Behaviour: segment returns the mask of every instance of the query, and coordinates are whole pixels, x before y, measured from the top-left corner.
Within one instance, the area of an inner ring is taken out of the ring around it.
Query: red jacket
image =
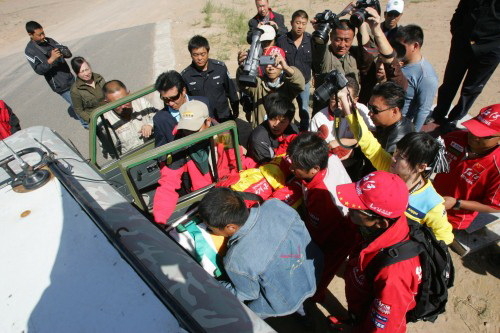
[[[159,186],[156,191],[153,203],[153,213],[155,222],[161,224],[166,224],[171,215],[174,211],[179,197],[178,191],[182,185],[182,174],[187,173],[189,177],[191,185],[189,190],[192,192],[212,184],[214,180],[210,172],[203,174],[199,169],[192,159],[188,158],[183,160],[175,161],[169,165],[165,165],[161,168],[160,173]],[[224,144],[218,143],[216,147],[217,155],[217,167],[219,179],[233,172],[237,172],[237,168],[234,150],[230,149],[224,149]]]
[[[346,267],[345,276],[345,289],[349,312],[355,315],[356,325],[353,332],[364,333],[378,332],[391,333],[401,333],[406,331],[406,313],[415,307],[415,299],[421,280],[421,269],[419,256],[383,268],[374,276],[373,280],[368,280],[364,273],[367,266],[379,251],[384,248],[408,239],[409,228],[404,215],[382,234],[369,244],[364,243],[356,247],[352,253]]]
[[[336,197],[335,186],[342,184],[350,183],[351,181],[341,162],[336,156],[332,155],[329,159],[328,167],[318,172],[310,182],[302,181],[302,186],[307,213],[306,224],[312,238],[324,251],[328,248],[335,245],[336,241],[332,242],[332,240],[344,241],[346,233],[351,234],[355,228],[346,220],[347,209],[340,204]]]
[[[465,159],[467,149],[468,131],[461,131],[448,134],[444,139],[446,146],[446,156],[450,165],[450,173],[441,173],[436,176],[434,182],[434,187],[441,196],[449,196],[464,200],[473,200],[492,207],[496,209],[500,209],[500,147],[495,149],[487,155],[473,159]],[[464,210],[453,210],[451,209],[447,211],[448,215],[448,219],[455,229],[467,229],[479,212]]]

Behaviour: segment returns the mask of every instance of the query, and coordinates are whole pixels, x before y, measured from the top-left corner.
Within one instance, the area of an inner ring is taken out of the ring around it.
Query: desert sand
[[[174,69],[181,70],[190,63],[186,42],[195,34],[205,35],[211,42],[211,55],[225,61],[233,76],[236,68],[236,52],[248,46],[229,39],[224,23],[227,18],[224,14],[214,13],[208,23],[206,16],[202,11],[205,1],[110,0],[65,1],[53,0],[40,0],[36,2],[24,0],[0,0],[0,60],[19,56],[20,63],[27,61],[18,53],[23,52],[28,37],[23,27],[26,21],[35,20],[41,23],[48,35],[63,43],[111,31],[165,21],[170,22],[173,51],[175,58]],[[499,249],[496,244],[462,259],[453,253],[456,272],[455,286],[451,289],[447,311],[434,323],[409,324],[408,332],[438,332],[442,333],[481,332],[500,332],[500,293],[497,289],[500,275]],[[425,35],[423,54],[433,65],[441,80],[446,64],[450,43],[449,22],[459,0],[423,0],[411,1],[407,0],[404,14],[399,24],[415,23],[423,27]],[[347,2],[315,0],[299,0],[293,1],[275,0],[270,3],[276,11],[283,13],[288,21],[292,12],[297,9],[305,9],[311,17],[327,8],[338,13]],[[469,113],[476,114],[481,107],[499,102],[500,76],[497,70]],[[247,20],[255,14],[254,2],[250,0],[211,1],[222,8],[233,8],[232,14],[242,12]],[[329,288],[344,306],[343,280],[337,276]],[[292,319],[275,322],[280,332],[301,332]],[[22,120],[29,116],[22,110],[16,111]],[[10,78],[3,76],[2,86],[8,86]],[[131,59],[131,66],[135,66],[142,59]],[[127,43],[126,39],[115,42]],[[156,78],[152,75],[150,83]],[[325,331],[319,326],[318,331]],[[382,0],[383,7],[386,1]]]

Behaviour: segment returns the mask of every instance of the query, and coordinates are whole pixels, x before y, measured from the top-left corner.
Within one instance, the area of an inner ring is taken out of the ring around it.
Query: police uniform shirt
[[[218,121],[226,119],[230,117],[231,113],[229,108],[228,97],[232,104],[239,101],[236,87],[230,77],[226,66],[223,62],[209,58],[208,63],[208,67],[206,71],[199,71],[193,63],[184,69],[181,74],[186,84],[189,96],[203,96],[207,97],[214,109],[214,112]]]

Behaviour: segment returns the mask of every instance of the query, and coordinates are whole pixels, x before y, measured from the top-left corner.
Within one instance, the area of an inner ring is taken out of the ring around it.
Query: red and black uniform
[[[297,136],[298,130],[294,124],[290,124],[285,130],[283,134],[276,138],[271,132],[268,121],[265,121],[253,130],[248,141],[248,149],[247,156],[251,158],[260,165],[269,162],[273,159],[286,153],[288,146],[291,142]]]
[[[189,156],[183,157],[174,157],[174,161],[168,165],[164,165],[160,171],[159,186],[156,191],[153,203],[153,213],[155,222],[161,224],[166,224],[171,215],[174,211],[179,197],[179,193],[184,194],[200,189],[213,183],[214,181],[212,174],[208,168],[204,170]],[[217,170],[219,178],[221,178],[237,171],[237,167],[234,150],[230,150],[224,149],[224,144],[218,143],[216,147],[217,155]]]
[[[12,112],[11,108],[2,100],[0,100],[0,139],[4,139],[13,134],[21,129],[20,125],[19,120],[16,115]]]
[[[310,182],[302,181],[302,186],[307,214],[305,221],[308,230],[314,242],[320,247],[324,254],[324,268],[322,276],[317,288],[315,299],[321,302],[323,299],[327,288],[336,273],[347,257],[353,246],[357,243],[358,237],[358,233],[355,225],[349,222],[345,216],[347,210],[338,201],[335,190],[336,185],[350,183],[351,181],[341,162],[335,155],[329,157],[328,167],[318,172]]]
[[[437,175],[434,181],[434,187],[441,196],[449,196],[463,200],[473,200],[500,210],[500,148],[496,148],[488,154],[475,158],[467,158],[468,142],[468,131],[459,131],[448,134],[444,139],[446,147],[446,154],[450,167],[450,173],[441,173]],[[478,212],[460,209],[456,210],[451,209],[447,211],[448,215],[448,219],[455,229],[467,229],[478,214]]]
[[[357,246],[350,255],[344,276],[346,296],[349,312],[355,317],[355,324],[353,332],[362,333],[382,332],[389,333],[406,333],[406,313],[416,306],[415,297],[418,291],[422,276],[419,256],[399,262],[383,268],[370,279],[366,274],[367,266],[380,250],[408,239],[409,229],[406,218],[402,216],[391,226],[373,241],[367,244],[363,243]]]

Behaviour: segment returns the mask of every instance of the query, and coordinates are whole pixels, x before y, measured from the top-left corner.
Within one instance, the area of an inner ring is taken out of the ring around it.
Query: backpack
[[[453,286],[454,278],[454,267],[446,244],[442,241],[438,241],[431,230],[426,226],[412,220],[408,220],[410,230],[409,235],[410,239],[383,249],[372,259],[367,268],[368,276],[374,277],[382,268],[414,257],[419,256],[422,270],[422,279],[419,291],[416,297],[416,306],[406,314],[406,318],[407,322],[415,322],[420,320],[434,322],[440,314],[444,312],[446,304],[448,300],[448,289]]]

